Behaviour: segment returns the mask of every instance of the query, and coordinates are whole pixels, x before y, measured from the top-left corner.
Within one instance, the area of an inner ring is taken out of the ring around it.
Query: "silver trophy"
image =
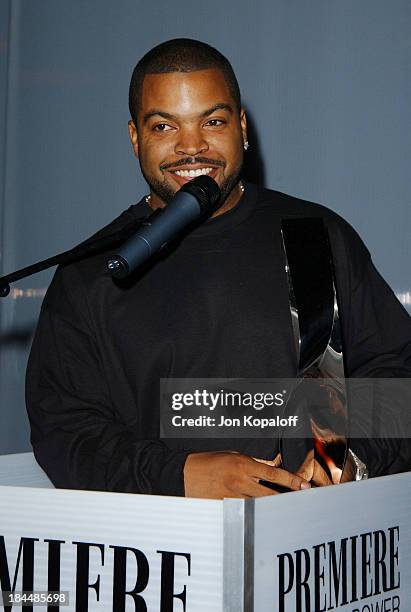
[[[327,230],[322,219],[317,218],[283,219],[282,224],[282,236],[285,255],[291,316],[298,367],[298,376],[286,406],[287,415],[298,415],[298,431],[283,430],[280,439],[281,460],[285,469],[295,473],[309,456],[313,456],[326,473],[330,481],[335,484],[350,478],[345,469],[348,450],[348,413],[341,329],[333,262]]]

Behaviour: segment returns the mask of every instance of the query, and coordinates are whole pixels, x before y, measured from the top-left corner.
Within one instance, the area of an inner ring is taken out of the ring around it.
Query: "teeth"
[[[200,169],[183,170],[175,171],[175,174],[182,177],[187,178],[194,178],[202,175],[206,175],[210,173],[212,170],[212,168],[198,168]]]

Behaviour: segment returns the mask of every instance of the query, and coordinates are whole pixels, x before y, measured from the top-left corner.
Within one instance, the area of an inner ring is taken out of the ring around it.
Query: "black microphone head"
[[[180,191],[191,193],[198,201],[203,214],[207,214],[217,209],[220,196],[220,190],[215,180],[206,175],[201,175],[191,180],[182,187]]]

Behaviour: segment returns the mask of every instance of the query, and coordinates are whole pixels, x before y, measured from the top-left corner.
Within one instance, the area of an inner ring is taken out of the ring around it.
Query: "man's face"
[[[137,126],[130,120],[129,125],[130,137],[143,174],[151,189],[153,209],[169,201],[182,186],[200,173],[209,175],[216,181],[222,191],[222,206],[218,212],[223,212],[236,204],[241,194],[238,183],[243,161],[243,145],[246,138],[246,122],[244,110],[239,115],[223,74],[220,70],[212,68],[188,73],[175,72],[163,74],[150,74],[144,77]]]

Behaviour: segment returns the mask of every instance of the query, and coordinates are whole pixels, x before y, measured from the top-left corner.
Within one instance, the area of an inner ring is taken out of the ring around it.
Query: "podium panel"
[[[255,500],[254,578],[254,610],[260,612],[320,612],[334,610],[346,612],[408,612],[411,608],[411,474],[407,473],[318,489],[312,489],[273,498],[267,497]]]
[[[61,606],[61,610],[73,611],[108,612],[112,610],[129,612],[137,610],[168,611],[219,612],[223,610],[223,502],[182,498],[9,486],[0,486],[0,577],[3,590],[15,581],[15,591],[69,591],[69,606]],[[10,463],[11,458],[3,457],[0,461],[0,474],[4,482],[10,472],[1,469],[2,461]],[[26,464],[26,478],[36,480]],[[32,610],[41,612],[48,607],[38,604]],[[14,606],[12,610],[30,610]],[[25,479],[20,472],[20,483]]]
[[[2,591],[68,591],[69,605],[24,607],[24,611],[111,612],[322,612],[335,610],[345,612],[410,612],[411,602],[411,473],[251,500],[227,499],[223,501],[54,489],[31,454],[0,457],[0,579]],[[17,606],[3,608],[7,612],[21,609]]]

